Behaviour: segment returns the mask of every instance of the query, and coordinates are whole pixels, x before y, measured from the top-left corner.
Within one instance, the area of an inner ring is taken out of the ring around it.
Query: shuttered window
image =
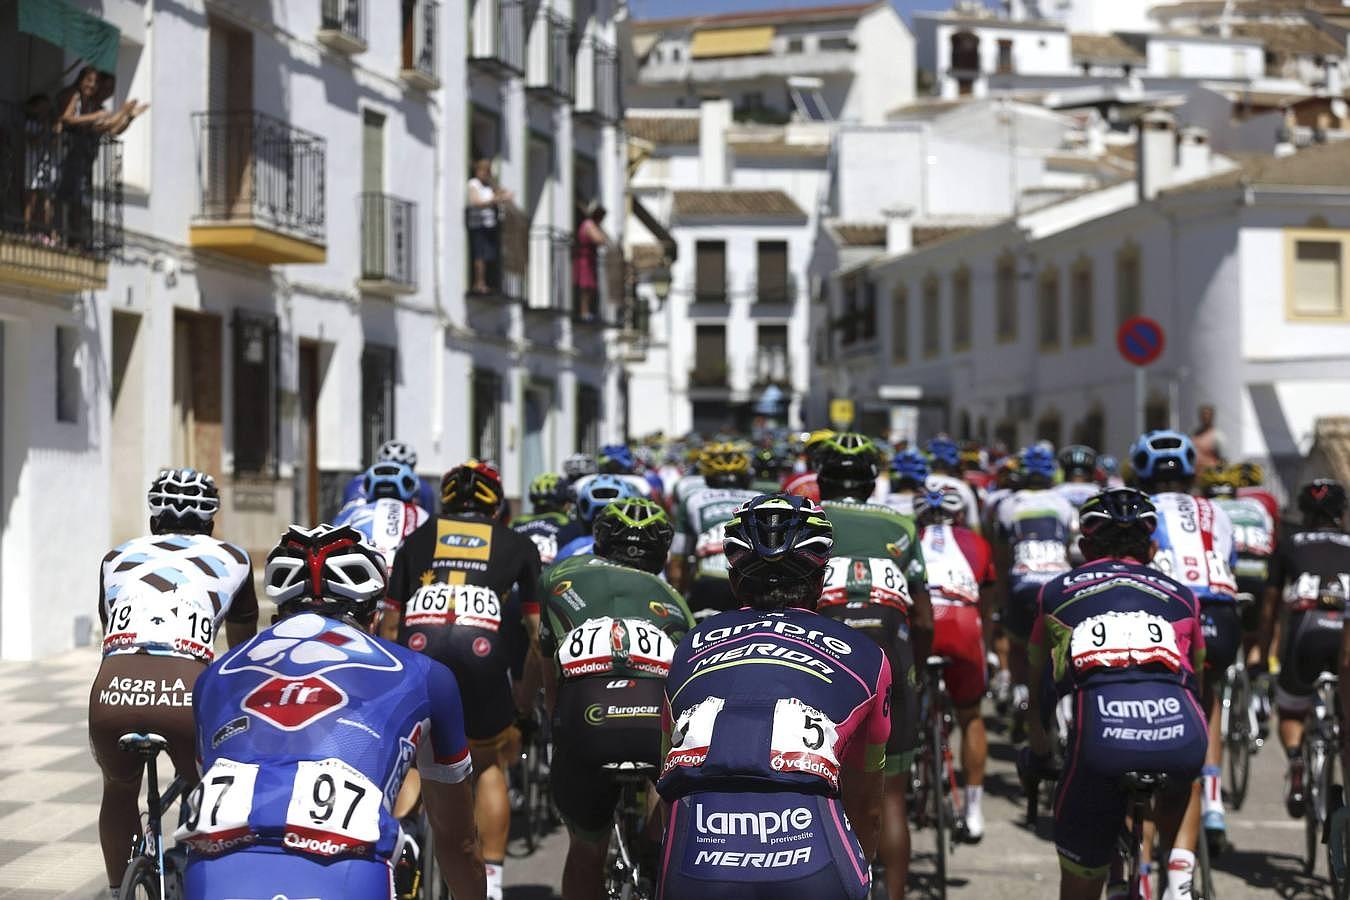
[[[784,303],[790,301],[788,289],[788,244],[784,241],[760,241],[757,245],[757,301],[767,303]]]
[[[501,377],[494,372],[484,369],[474,369],[472,376],[472,397],[471,410],[473,430],[471,436],[471,450],[473,458],[497,462],[500,460],[501,437],[500,402],[501,392]]]
[[[695,302],[726,302],[726,246],[724,241],[698,241],[696,245],[695,264]]]
[[[233,348],[233,436],[234,470],[236,475],[276,477],[278,473],[279,418],[278,413],[278,385],[279,347],[277,317],[236,310],[232,324]]]
[[[368,343],[363,348],[361,364],[362,390],[361,420],[362,424],[362,458],[365,464],[374,464],[379,445],[395,437],[396,348]]]

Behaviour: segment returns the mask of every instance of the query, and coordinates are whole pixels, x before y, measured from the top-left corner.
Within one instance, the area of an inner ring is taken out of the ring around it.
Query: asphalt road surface
[[[1043,806],[1041,819],[1034,831],[1025,826],[1025,802],[1015,774],[1015,756],[1002,734],[991,733],[991,758],[986,784],[986,835],[978,846],[958,846],[949,861],[949,897],[988,900],[1055,897],[1057,893],[1058,871],[1050,833],[1052,823]],[[1326,881],[1325,858],[1319,859],[1315,877],[1302,875],[1304,832],[1302,821],[1288,819],[1282,800],[1284,755],[1280,747],[1268,745],[1254,757],[1248,798],[1241,811],[1229,811],[1229,836],[1235,848],[1215,861],[1218,900],[1277,897],[1286,900],[1307,900],[1332,897]],[[533,856],[508,859],[505,872],[506,900],[549,900],[556,897],[567,843],[561,829],[547,837]],[[907,897],[918,898],[937,896],[933,889],[933,832],[919,830],[913,837],[915,855]]]

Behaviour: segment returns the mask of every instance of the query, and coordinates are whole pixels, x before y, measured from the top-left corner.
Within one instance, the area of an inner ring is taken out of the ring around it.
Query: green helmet
[[[842,497],[864,499],[872,493],[880,468],[880,454],[875,444],[867,436],[857,433],[841,433],[826,440],[817,448],[815,456],[815,470],[823,499],[837,499]]]
[[[534,512],[548,512],[561,510],[569,500],[569,492],[567,484],[563,477],[556,473],[547,472],[535,477],[530,483],[528,494]]]
[[[665,509],[653,501],[640,498],[621,498],[605,506],[593,522],[594,550],[596,555],[617,563],[652,573],[660,572],[664,566],[674,535],[674,528]]]

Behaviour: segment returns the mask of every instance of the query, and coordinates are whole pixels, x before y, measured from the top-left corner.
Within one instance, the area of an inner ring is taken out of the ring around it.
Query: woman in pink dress
[[[606,214],[605,208],[597,203],[592,203],[577,230],[573,253],[573,279],[577,295],[577,315],[584,320],[593,319],[597,313],[597,300],[599,277],[598,249],[607,243],[607,238],[600,225]]]

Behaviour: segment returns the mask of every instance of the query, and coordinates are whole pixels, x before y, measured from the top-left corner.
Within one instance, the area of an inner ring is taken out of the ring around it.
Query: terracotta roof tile
[[[747,141],[731,141],[730,146],[736,153],[749,157],[764,158],[768,157],[781,158],[827,158],[829,153],[829,145],[822,143],[800,143],[781,140],[751,140]]]
[[[912,247],[917,248],[930,246],[980,230],[976,227],[966,226],[915,226],[912,230]]]
[[[804,218],[807,214],[782,190],[716,190],[675,190],[673,197],[673,216],[678,217],[709,217],[732,218],[757,217],[788,218]]]
[[[1223,189],[1241,186],[1350,188],[1350,143],[1337,142],[1308,148],[1286,157],[1279,157],[1263,154],[1225,154],[1235,158],[1239,166],[1232,171],[1165,190],[1168,195]]]
[[[638,19],[631,23],[635,31],[646,31],[693,26],[726,26],[760,24],[773,24],[784,22],[824,21],[847,18],[856,18],[879,4],[874,2],[808,7],[793,7],[768,10],[759,10],[657,19]]]
[[[866,247],[885,246],[886,240],[886,228],[885,224],[860,223],[835,223],[832,228],[842,246]]]
[[[1261,40],[1268,52],[1291,55],[1324,55],[1341,57],[1345,55],[1345,47],[1328,34],[1309,24],[1285,24],[1244,22],[1231,25],[1234,36],[1246,37]]]
[[[1070,35],[1072,59],[1076,62],[1138,65],[1146,63],[1146,56],[1139,49],[1115,34],[1096,34],[1074,33]]]
[[[628,135],[655,144],[698,144],[700,134],[700,119],[696,116],[630,116],[625,119],[625,129]]]

